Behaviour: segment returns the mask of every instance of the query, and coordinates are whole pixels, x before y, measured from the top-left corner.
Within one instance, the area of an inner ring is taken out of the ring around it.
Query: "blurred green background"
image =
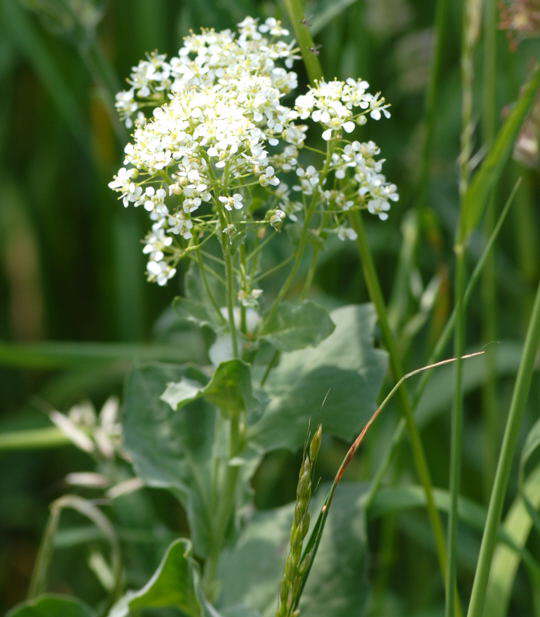
[[[184,338],[168,339],[163,313],[179,290],[178,282],[163,290],[145,282],[140,242],[145,224],[143,213],[123,208],[106,184],[119,164],[124,134],[111,115],[111,94],[120,87],[130,68],[150,49],[173,54],[188,29],[232,27],[245,16],[282,15],[279,3],[250,0],[0,0],[0,178],[0,432],[50,426],[43,408],[48,404],[63,410],[85,397],[100,405],[109,393],[120,393],[123,376],[133,361],[147,354],[168,358],[172,351],[145,347],[148,342],[174,343],[181,358]],[[448,283],[452,266],[452,240],[458,211],[456,174],[460,124],[459,54],[460,42],[460,3],[453,3],[443,54],[443,78],[436,114],[436,131],[427,201],[429,220],[422,226],[417,255],[408,261],[412,215],[418,207],[417,191],[425,93],[433,45],[434,3],[426,0],[319,0],[307,4],[307,15],[315,34],[326,76],[363,76],[392,103],[392,119],[370,126],[368,136],[383,148],[386,175],[398,185],[402,197],[387,223],[368,221],[370,237],[398,333],[416,318],[421,321],[416,338],[403,342],[409,369],[423,364],[428,348],[447,319],[452,300]],[[50,502],[65,491],[64,474],[89,468],[87,457],[67,444],[18,448],[0,441],[0,520],[3,534],[0,550],[0,610],[23,599]],[[499,390],[500,414],[503,421],[533,291],[539,272],[539,169],[513,162],[497,190],[497,211],[519,175],[524,180],[496,250],[498,337],[501,359]],[[354,247],[336,243],[324,254],[316,279],[317,293],[329,303],[358,302],[367,298]],[[468,389],[464,494],[482,502],[489,479],[489,448],[482,439],[480,418],[482,371]],[[531,61],[539,52],[538,41],[525,41],[513,52],[504,33],[498,34],[497,125],[517,95]],[[375,553],[374,570],[381,559],[391,558],[404,571],[414,563],[415,576],[431,577],[431,557],[423,511],[397,517],[399,545],[392,556]],[[447,485],[447,419],[452,383],[445,372],[432,396],[431,415],[424,428],[433,476],[437,486]],[[295,470],[293,457],[283,454],[268,461],[259,476],[262,507],[291,499]],[[169,533],[178,532],[180,514],[166,495],[152,495],[152,504]],[[411,577],[405,574],[391,586],[408,598],[407,606],[421,605],[431,586],[410,590]],[[470,347],[484,345],[480,307],[473,301],[469,314],[468,339]],[[370,448],[371,469],[377,463],[377,444],[383,444],[396,420],[389,412]],[[60,550],[57,581],[73,569],[78,549]],[[330,474],[335,467],[342,445],[327,448],[321,472]],[[528,426],[538,415],[540,386],[535,382],[529,404]],[[422,306],[422,293],[433,279],[437,293]],[[462,558],[473,567],[478,539],[467,538],[474,550]],[[290,482],[275,482],[284,465],[291,467]],[[358,463],[352,477],[369,475],[369,467]],[[528,603],[517,603],[515,615],[525,617]],[[481,236],[472,244],[472,258],[481,251]],[[70,591],[71,574],[57,589]],[[95,594],[91,581],[81,593]],[[479,101],[483,85],[479,77],[476,94]],[[404,451],[402,468],[409,468]],[[482,155],[480,139],[475,148]],[[420,559],[424,549],[430,558]]]

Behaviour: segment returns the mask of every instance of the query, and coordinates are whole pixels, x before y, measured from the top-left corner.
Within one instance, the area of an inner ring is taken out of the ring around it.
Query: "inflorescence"
[[[334,234],[343,240],[356,238],[353,230],[347,226],[346,212],[351,209],[364,209],[385,221],[391,202],[399,199],[396,186],[387,182],[382,172],[383,159],[376,159],[381,150],[372,142],[363,143],[349,138],[358,126],[390,115],[385,100],[378,94],[371,94],[365,81],[355,80],[319,82],[289,104],[291,94],[297,87],[297,75],[291,68],[298,55],[294,43],[285,40],[289,32],[273,17],[262,23],[248,16],[238,26],[238,32],[206,30],[186,37],[178,55],[169,59],[155,51],[133,69],[128,80],[129,89],[116,95],[116,107],[127,128],[132,131],[131,141],[126,145],[123,164],[109,186],[121,196],[124,206],[144,207],[153,223],[142,248],[148,257],[147,278],[163,286],[175,274],[179,260],[211,236],[229,237],[255,227],[268,225],[278,230],[288,221],[296,222],[318,214],[319,233]],[[308,130],[320,129],[325,148],[321,150],[306,145]],[[299,163],[301,153],[307,162]]]

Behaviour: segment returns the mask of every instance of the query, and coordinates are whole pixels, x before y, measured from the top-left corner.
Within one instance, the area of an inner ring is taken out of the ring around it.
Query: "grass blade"
[[[48,341],[41,343],[18,344],[0,343],[0,365],[23,368],[54,369],[75,366],[80,363],[97,362],[124,361],[131,362],[136,360],[143,361],[158,360],[176,362],[185,362],[192,358],[193,348],[188,349],[173,345],[148,345],[125,343],[89,343]]]
[[[472,181],[463,198],[463,215],[460,222],[460,241],[465,242],[475,228],[487,202],[490,191],[501,174],[503,168],[511,153],[513,145],[521,126],[529,111],[535,99],[536,92],[540,86],[540,63],[537,63],[529,81],[524,87],[516,104],[496,136],[495,140],[487,156]]]
[[[503,617],[507,615],[513,583],[521,560],[521,555],[512,550],[507,546],[499,546],[494,554],[487,590],[484,614],[490,617]],[[515,546],[523,548],[527,542],[532,526],[532,520],[523,501],[519,495],[511,507],[502,528],[503,532],[510,537]],[[537,467],[530,475],[523,489],[524,493],[529,501],[537,510],[540,506],[540,467]]]
[[[497,532],[507,488],[523,414],[530,386],[536,355],[540,341],[540,283],[537,289],[536,297],[529,324],[521,363],[515,385],[498,462],[497,469],[489,503],[488,514],[473,584],[467,617],[482,617],[485,602],[488,579],[496,543]]]

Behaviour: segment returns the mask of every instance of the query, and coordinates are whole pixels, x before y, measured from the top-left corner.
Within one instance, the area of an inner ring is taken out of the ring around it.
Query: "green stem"
[[[430,473],[420,435],[413,416],[412,406],[407,388],[403,386],[399,391],[400,401],[406,427],[409,437],[417,473],[426,497],[427,510],[435,541],[441,572],[444,578],[446,572],[446,551],[443,528],[435,503]],[[371,300],[375,306],[383,338],[390,357],[391,372],[395,381],[399,381],[403,375],[403,371],[395,339],[389,324],[387,311],[362,221],[358,212],[352,210],[349,214],[351,224],[357,235],[356,241],[368,290]]]
[[[90,41],[86,41],[79,45],[79,49],[81,57],[86,65],[89,72],[95,81],[101,93],[110,119],[118,140],[122,143],[126,141],[128,136],[125,127],[119,122],[117,113],[115,107],[115,97],[116,93],[120,88],[118,79],[111,64],[103,53],[98,41],[94,37]]]
[[[432,159],[433,141],[436,123],[439,116],[439,90],[442,77],[442,61],[446,43],[446,35],[450,21],[449,16],[449,10],[450,4],[449,0],[438,0],[436,5],[435,24],[435,43],[425,101],[425,116],[426,120],[424,140],[422,145],[421,168],[417,196],[421,207],[425,205],[428,189],[430,168]]]
[[[518,438],[523,414],[528,395],[537,352],[540,342],[540,285],[539,283],[526,337],[523,353],[515,384],[497,466],[493,487],[491,494],[483,537],[473,584],[467,617],[482,617],[484,607],[487,585],[494,551],[497,541],[497,534],[501,515]]]
[[[120,543],[115,530],[107,517],[94,505],[90,501],[74,495],[65,495],[52,503],[50,517],[39,550],[29,589],[28,599],[33,599],[45,591],[48,570],[54,549],[54,539],[59,523],[62,510],[69,508],[75,510],[90,520],[103,534],[110,545],[112,570],[114,583],[112,587],[110,599],[103,608],[103,615],[108,615],[111,607],[120,594],[122,582],[122,564]]]
[[[483,81],[482,126],[483,141],[486,148],[490,148],[495,138],[496,118],[496,53],[497,9],[495,0],[486,0],[484,10]],[[497,404],[496,371],[496,349],[492,346],[486,350],[486,379],[483,391],[483,415],[485,427],[485,478],[493,478],[496,462],[496,445],[499,435],[499,428]],[[487,343],[497,339],[497,295],[495,265],[495,258],[491,253],[486,262],[482,285],[483,338]],[[491,234],[495,224],[495,199],[492,193],[487,204],[484,228],[487,238]]]
[[[473,148],[474,123],[473,118],[474,86],[474,53],[479,31],[481,12],[481,0],[466,0],[463,7],[461,56],[462,114],[461,127],[459,165],[460,221],[455,246],[455,296],[456,318],[454,334],[454,354],[457,358],[455,369],[454,392],[451,421],[450,463],[449,478],[450,501],[447,536],[448,554],[448,566],[445,589],[445,617],[454,617],[457,613],[456,599],[457,591],[457,551],[459,514],[458,508],[461,479],[462,436],[463,426],[463,394],[462,389],[463,367],[461,359],[465,345],[465,311],[464,296],[466,285],[466,238],[460,230],[463,229],[462,220],[465,215],[464,200],[469,184],[471,170],[470,165]]]
[[[27,597],[29,600],[37,597],[45,591],[48,571],[54,548],[54,537],[58,527],[61,510],[52,504],[50,514],[37,555],[36,561],[30,583]]]
[[[459,244],[455,247],[456,259],[455,292],[456,318],[454,344],[454,354],[456,358],[455,371],[454,398],[451,421],[450,481],[449,485],[450,501],[447,543],[449,554],[446,582],[446,617],[453,617],[456,609],[455,602],[457,567],[457,540],[459,515],[458,511],[461,471],[462,434],[463,428],[462,363],[461,357],[464,351],[465,343],[465,315],[464,294],[466,278],[466,271],[465,254],[463,245]]]
[[[305,283],[301,295],[304,297],[306,297],[310,290],[312,285],[317,267],[320,250],[321,249],[317,246],[313,251],[309,268]]]
[[[195,259],[198,266],[202,282],[208,298],[214,310],[219,321],[226,324],[226,321],[222,314],[220,309],[210,288],[206,274],[205,270],[206,268],[201,258],[201,254],[199,250],[197,250]]]
[[[293,27],[296,39],[300,48],[304,63],[311,83],[321,80],[323,76],[315,45],[305,19],[302,0],[282,0],[288,13]]]
[[[225,263],[226,287],[227,309],[233,357],[238,359],[239,355],[239,351],[236,326],[234,315],[234,292],[235,290],[232,258],[227,236],[224,231],[225,223],[221,214],[220,217],[222,230],[221,233],[221,244]]]
[[[518,180],[507,201],[480,258],[477,263],[468,282],[463,302],[467,306],[483,270],[486,260],[492,251],[496,240],[506,219],[520,183]],[[405,421],[401,419],[395,431],[392,440],[380,465],[371,483],[370,493],[376,494],[381,486],[405,433]],[[431,354],[427,363],[432,364],[439,360],[452,334],[456,317],[455,307]],[[424,372],[421,377],[415,390],[413,405],[413,409],[416,409],[431,377],[432,372]]]
[[[211,600],[215,595],[215,590],[218,560],[226,540],[226,534],[236,505],[238,481],[240,473],[240,466],[231,462],[241,454],[243,447],[242,424],[241,415],[236,412],[229,420],[229,453],[222,485],[219,494],[219,501],[215,515],[216,523],[213,532],[213,539],[211,551],[205,564],[204,577],[206,591]]]

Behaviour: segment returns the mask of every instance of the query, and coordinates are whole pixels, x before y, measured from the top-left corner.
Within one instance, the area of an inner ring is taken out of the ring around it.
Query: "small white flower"
[[[255,288],[251,289],[243,289],[238,292],[238,299],[244,307],[251,307],[253,308],[257,306],[259,297],[262,295],[263,291],[262,289]]]
[[[336,231],[339,239],[343,241],[349,240],[353,241],[357,239],[357,235],[353,228],[343,226],[339,226]]]
[[[230,211],[234,209],[239,210],[243,208],[243,199],[241,194],[236,193],[230,196],[219,196],[219,200],[223,205],[226,210]]]

